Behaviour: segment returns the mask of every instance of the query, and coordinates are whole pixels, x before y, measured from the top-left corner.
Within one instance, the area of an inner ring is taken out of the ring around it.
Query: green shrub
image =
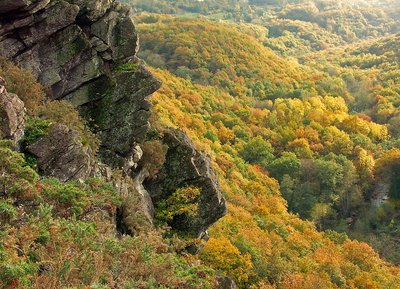
[[[156,213],[156,217],[159,221],[168,223],[168,222],[172,221],[175,216],[183,215],[192,216],[196,214],[198,208],[198,204],[194,203],[199,196],[201,192],[199,188],[191,186],[179,188],[171,195],[166,199],[161,201],[157,209]]]
[[[12,205],[13,201],[12,199],[6,199],[4,200],[0,199],[0,224],[5,223],[7,223],[11,221],[16,218],[17,213],[16,208]]]
[[[75,216],[80,217],[84,215],[84,213],[97,208],[110,210],[112,214],[121,203],[121,201],[114,187],[110,184],[100,179],[88,179],[83,183],[72,181],[65,183],[53,178],[47,178],[41,182],[41,196],[50,204],[54,206],[54,213],[59,216],[66,217]]]
[[[22,154],[11,150],[11,142],[7,141],[0,141],[0,194],[7,198],[11,198],[23,200],[29,200],[36,199],[38,196],[36,186],[35,186],[39,179],[37,173],[28,166]]]
[[[117,72],[121,72],[128,71],[133,72],[137,70],[138,68],[138,64],[136,63],[127,62],[129,63],[122,64],[116,67],[115,70]]]
[[[47,134],[50,126],[51,126],[52,122],[51,121],[35,117],[31,117],[27,119],[24,136],[22,140],[22,147],[23,149],[39,140],[39,139]]]

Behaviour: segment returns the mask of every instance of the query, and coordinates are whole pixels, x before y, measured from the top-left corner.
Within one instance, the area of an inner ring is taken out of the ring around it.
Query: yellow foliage
[[[252,263],[248,254],[241,254],[239,250],[225,237],[221,237],[217,239],[211,237],[204,249],[200,254],[205,263],[211,265],[218,270],[222,270],[239,282],[240,285],[246,283],[251,276]]]

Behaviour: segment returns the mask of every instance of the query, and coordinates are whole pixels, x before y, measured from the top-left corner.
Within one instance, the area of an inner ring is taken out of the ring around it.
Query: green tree
[[[270,143],[261,137],[262,136],[257,136],[244,145],[243,149],[241,150],[241,154],[244,159],[248,162],[254,164],[259,164],[265,167],[273,158],[273,149]]]

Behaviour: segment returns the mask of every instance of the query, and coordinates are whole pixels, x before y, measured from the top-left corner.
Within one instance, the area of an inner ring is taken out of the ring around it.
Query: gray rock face
[[[50,88],[52,92],[51,97],[55,99],[67,99],[87,112],[88,107],[96,112],[88,113],[89,117],[95,116],[94,125],[98,130],[105,145],[101,150],[104,161],[113,166],[124,166],[123,158],[130,157],[134,144],[142,141],[149,127],[148,122],[150,105],[146,98],[159,88],[160,84],[139,62],[135,56],[138,49],[138,37],[128,8],[113,0],[72,0],[68,1],[30,0],[0,0],[0,54],[31,71],[43,85]],[[119,70],[120,66],[128,62],[138,69]]]
[[[0,138],[13,140],[16,149],[18,148],[18,144],[24,134],[25,122],[25,112],[24,103],[19,99],[17,95],[7,92],[5,88],[5,83],[4,79],[0,77]]]
[[[225,277],[217,277],[218,287],[217,289],[235,289],[237,288],[235,283],[232,279],[232,278],[227,276]]]
[[[56,124],[51,127],[48,134],[33,144],[27,147],[27,151],[36,157],[37,157],[38,169],[43,175],[55,177],[65,182],[73,179],[82,180],[93,175],[96,164],[91,153],[89,148],[82,145],[80,135],[77,131],[71,129],[64,125]]]
[[[212,168],[209,158],[198,152],[191,141],[186,134],[178,130],[171,129],[164,134],[164,142],[168,147],[165,164],[154,180],[144,183],[151,196],[156,207],[159,202],[174,193],[177,189],[189,186],[193,186],[199,188],[201,193],[196,203],[198,204],[198,210],[195,216],[179,216],[172,221],[171,225],[173,229],[177,230],[196,238],[206,235],[206,229],[219,219],[226,214],[226,202],[220,191],[219,185],[215,173]]]
[[[134,140],[141,143],[144,140],[150,125],[148,121],[150,114],[150,105],[146,97],[159,87],[159,82],[155,80],[149,72],[140,64],[133,64],[134,70],[116,72],[114,80],[116,84],[115,89],[106,91],[108,92],[98,100],[94,100],[89,104],[83,106],[82,108],[96,124],[102,133],[102,143],[101,152],[104,159],[108,160],[109,164],[115,167],[123,167],[128,159],[132,157],[134,146],[132,142],[126,140]],[[82,98],[77,93],[72,96],[72,102]]]
[[[125,234],[133,235],[141,231],[145,230],[153,225],[154,213],[154,207],[150,196],[144,187],[143,184],[144,179],[148,176],[148,171],[144,169],[137,174],[133,180],[120,180],[115,184],[124,200],[123,204],[119,209],[117,218],[118,222],[119,231]]]

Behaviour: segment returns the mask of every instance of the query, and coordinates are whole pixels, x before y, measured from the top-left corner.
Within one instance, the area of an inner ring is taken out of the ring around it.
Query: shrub
[[[161,201],[157,209],[156,213],[156,217],[159,221],[168,223],[172,221],[175,216],[185,215],[192,216],[196,214],[199,205],[193,202],[199,197],[201,192],[199,188],[191,186],[187,187],[179,188],[171,195],[166,199]]]
[[[14,206],[12,205],[13,201],[12,199],[8,199],[2,200],[0,198],[0,225],[7,223],[11,221],[16,217],[17,213],[17,212]],[[1,229],[1,225],[0,227]]]
[[[121,201],[114,187],[110,184],[100,179],[87,179],[84,183],[72,182],[63,183],[56,179],[52,178],[44,179],[40,184],[41,188],[41,194],[48,204],[53,205],[56,216],[69,217],[74,215],[78,217],[83,217],[84,214],[95,209],[103,209],[108,210],[110,214],[115,213],[116,207],[120,205]]]
[[[22,147],[23,149],[39,140],[41,137],[45,136],[48,132],[48,130],[51,125],[51,121],[42,119],[35,117],[31,117],[27,119],[24,136],[22,140]]]
[[[37,83],[33,75],[29,71],[21,69],[16,66],[9,61],[5,59],[0,57],[0,74],[6,81],[6,86],[8,91],[17,94],[24,103],[26,108],[29,115],[34,115],[36,111],[40,104],[44,101],[45,97],[45,93],[43,87]]]
[[[164,164],[166,159],[166,155],[168,147],[162,143],[158,140],[151,140],[144,143],[142,147],[143,151],[143,155],[139,165],[145,167],[149,172],[149,177],[152,178],[157,174]]]
[[[115,70],[117,72],[127,72],[125,71],[133,72],[137,70],[139,65],[137,63],[133,63],[129,62],[128,63],[122,64],[116,67]]]
[[[22,154],[21,154],[10,149],[12,144],[10,141],[0,141],[0,197],[10,198],[24,200],[30,200],[38,198],[37,190],[35,185],[39,179],[39,177],[36,172],[31,169],[27,164]]]

